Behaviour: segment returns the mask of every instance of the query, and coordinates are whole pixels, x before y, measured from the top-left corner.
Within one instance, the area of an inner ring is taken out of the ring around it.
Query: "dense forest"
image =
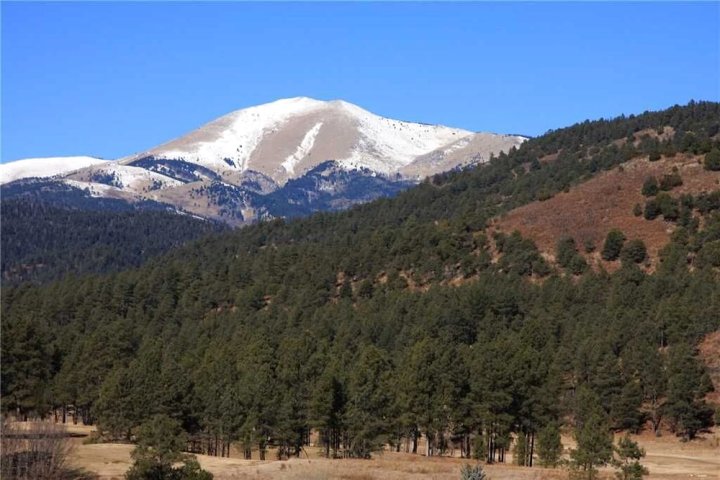
[[[535,456],[549,466],[558,461],[559,428],[574,427],[579,448],[610,441],[610,430],[669,429],[689,441],[713,422],[713,411],[703,398],[713,388],[695,350],[702,336],[720,328],[720,279],[714,257],[720,243],[720,213],[705,200],[685,206],[697,221],[682,225],[662,252],[658,269],[650,274],[637,267],[638,245],[626,244],[621,232],[609,233],[606,247],[621,265],[614,274],[573,268],[573,245],[561,244],[568,267],[547,262],[532,242],[516,233],[489,235],[483,229],[493,216],[531,201],[545,198],[637,156],[689,152],[714,158],[719,147],[720,103],[693,103],[659,112],[583,123],[538,137],[476,169],[440,175],[391,199],[381,200],[340,213],[322,214],[294,221],[277,220],[206,238],[150,260],[141,267],[113,274],[76,276],[44,286],[23,285],[2,289],[2,408],[20,415],[65,415],[70,409],[99,427],[105,439],[131,439],[136,428],[160,414],[176,420],[188,436],[188,450],[226,456],[231,442],[243,445],[247,455],[273,447],[281,458],[299,454],[315,431],[328,456],[367,457],[383,446],[416,452],[420,435],[428,439],[426,455],[442,454],[452,449],[489,461],[502,461],[511,444],[522,465],[531,465]],[[611,452],[574,457],[581,469],[591,469]],[[669,126],[673,134],[665,141],[647,133],[660,131]]]
[[[228,229],[221,224],[185,215],[162,211],[121,211],[101,210],[97,211],[53,206],[36,199],[21,197],[3,201],[0,205],[2,228],[0,235],[2,254],[1,267],[3,284],[18,284],[25,281],[44,283],[59,279],[68,274],[107,273],[139,266],[148,259],[188,242],[213,233]]]

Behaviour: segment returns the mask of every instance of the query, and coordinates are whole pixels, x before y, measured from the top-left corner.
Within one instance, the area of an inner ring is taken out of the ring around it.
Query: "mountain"
[[[207,218],[220,219],[232,224],[242,224],[264,218],[342,208],[382,196],[393,195],[430,175],[487,161],[491,156],[521,145],[526,139],[520,136],[477,133],[455,128],[394,120],[378,116],[346,101],[323,101],[302,97],[297,97],[239,110],[219,118],[183,136],[156,147],[111,162],[95,163],[71,172],[62,172],[51,180],[24,180],[3,192],[6,197],[41,191],[56,198],[69,189],[74,197],[109,198],[134,203],[149,201]],[[303,208],[297,208],[297,185],[304,185],[307,193]],[[323,182],[317,182],[317,168],[324,169]],[[12,170],[15,162],[0,168]]]
[[[8,183],[19,179],[36,177],[43,178],[66,174],[72,171],[93,165],[97,165],[106,162],[106,160],[84,156],[73,156],[71,157],[60,157],[30,158],[2,164],[0,164],[0,184]]]
[[[151,157],[157,160],[178,160],[202,166],[224,177],[232,178],[233,173],[251,170],[265,174],[280,185],[327,160],[334,160],[346,168],[366,168],[379,173],[392,174],[412,163],[418,157],[475,134],[466,130],[394,120],[378,116],[345,101],[322,101],[304,97],[277,100],[278,101],[233,112],[209,123],[186,135],[154,148],[121,160],[121,163],[132,165],[140,159]],[[428,169],[420,174],[425,176],[438,172]],[[494,139],[494,135],[479,134]]]

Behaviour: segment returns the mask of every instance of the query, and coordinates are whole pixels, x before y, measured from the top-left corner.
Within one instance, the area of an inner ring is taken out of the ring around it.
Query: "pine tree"
[[[138,442],[132,453],[134,463],[125,476],[126,480],[154,480],[158,479],[181,480],[212,480],[213,475],[201,469],[195,457],[183,454],[187,442],[187,438],[179,422],[176,421],[165,415],[156,415],[141,425],[137,432]],[[182,462],[182,467],[175,467],[174,463]]]
[[[646,220],[653,220],[659,216],[661,212],[660,207],[655,199],[651,199],[646,202],[643,212],[643,215]]]
[[[616,260],[620,254],[626,238],[622,232],[616,229],[612,229],[607,235],[602,250],[602,259],[609,261]]]
[[[49,396],[50,392],[51,356],[49,349],[50,337],[45,324],[29,315],[23,315],[17,322],[10,324],[3,321],[2,328],[2,396],[4,409],[13,410],[22,420],[33,414],[43,416],[50,410]]]
[[[634,239],[627,242],[623,247],[620,254],[621,261],[624,263],[641,263],[647,258],[647,249],[643,241],[639,239]]]
[[[461,480],[485,480],[488,478],[487,475],[480,464],[473,466],[466,464],[461,469]]]
[[[97,418],[100,431],[107,434],[112,438],[130,439],[132,430],[141,422],[142,412],[138,408],[138,403],[135,399],[135,392],[132,380],[126,368],[118,367],[110,373],[100,389],[99,396],[93,408],[94,413]]]
[[[556,246],[556,258],[559,265],[565,268],[568,267],[577,254],[577,250],[576,246],[575,241],[572,237],[562,237],[558,242]]]
[[[336,456],[341,448],[341,442],[344,431],[343,418],[347,401],[345,388],[338,378],[332,366],[328,366],[316,384],[309,405],[309,413],[311,425],[319,430],[324,448],[326,457]]]
[[[374,347],[369,346],[362,349],[359,353],[349,377],[347,409],[344,415],[344,422],[347,426],[350,454],[355,457],[368,458],[372,452],[381,449],[385,439],[383,433],[386,429],[385,424],[390,403],[389,380],[388,375],[391,365],[380,350]]]
[[[561,458],[563,448],[561,440],[560,430],[556,422],[550,422],[539,432],[538,439],[538,455],[542,466],[547,467],[553,467],[557,466]]]
[[[581,387],[578,391],[576,401],[576,423],[574,435],[577,443],[577,448],[571,451],[571,465],[576,477],[589,480],[597,479],[597,467],[606,465],[612,460],[613,445],[606,414],[600,405],[599,399],[595,393],[585,387]]]
[[[704,401],[704,395],[713,389],[701,364],[694,356],[691,348],[683,344],[678,344],[671,349],[668,364],[668,389],[665,410],[672,423],[674,431],[685,440],[692,440],[701,429],[710,425],[712,418],[712,411]]]
[[[706,154],[704,158],[704,169],[712,171],[720,171],[720,149],[715,148]]]
[[[634,433],[638,433],[644,422],[645,418],[643,414],[640,410],[643,402],[643,393],[639,382],[632,379],[624,385],[620,394],[615,400],[612,405],[611,413],[614,428],[622,430],[628,430]]]
[[[645,453],[644,449],[640,448],[637,442],[633,441],[626,435],[619,440],[617,446],[613,447],[616,458],[612,462],[617,469],[616,476],[617,480],[642,480],[643,476],[650,474],[648,469],[640,464],[640,459],[644,457]]]
[[[648,176],[645,180],[643,184],[641,193],[645,196],[654,196],[658,193],[659,189],[657,179],[653,176]]]

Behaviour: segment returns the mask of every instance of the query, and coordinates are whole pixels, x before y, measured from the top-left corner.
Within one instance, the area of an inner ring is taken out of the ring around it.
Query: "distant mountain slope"
[[[224,229],[221,224],[209,221],[162,211],[82,211],[74,209],[54,207],[28,199],[3,201],[0,205],[2,220],[2,229],[0,233],[2,256],[1,268],[3,284],[11,284],[26,281],[41,283],[61,278],[69,274],[107,273],[138,266],[150,258],[187,242]]]
[[[518,146],[527,139],[519,136],[474,133],[460,129],[394,120],[378,116],[344,101],[321,101],[303,97],[297,97],[235,111],[167,143],[116,161],[92,165],[66,174],[58,180],[85,191],[88,198],[110,198],[132,203],[151,201],[171,205],[178,210],[235,224],[244,224],[281,214],[278,205],[293,201],[281,197],[288,182],[314,175],[313,170],[330,161],[334,162],[333,174],[324,176],[323,191],[306,191],[310,197],[323,196],[323,202],[309,202],[302,210],[305,214],[327,209],[333,210],[397,192],[432,174],[487,161],[491,156]],[[19,180],[12,190],[4,189],[5,197],[22,193],[24,183],[29,191],[40,192],[37,182],[26,183],[17,172],[11,178]],[[328,187],[335,177],[345,186],[349,176],[357,188]],[[46,188],[55,202],[61,194],[54,183]],[[262,178],[262,189],[254,189],[246,180]],[[314,182],[309,177],[303,184],[310,185]],[[369,177],[366,182],[359,182],[361,176]],[[4,168],[11,170],[15,167],[11,164]],[[273,191],[272,198],[264,198]]]
[[[317,166],[299,178],[290,180],[282,187],[268,195],[265,202],[268,213],[273,217],[288,218],[309,215],[317,211],[334,211],[343,210],[355,205],[368,202],[383,197],[391,197],[416,184],[398,175],[394,176],[379,175],[367,169],[344,169],[336,161],[328,161]]]
[[[26,159],[0,164],[0,184],[8,183],[18,179],[36,177],[43,178],[63,174],[89,166],[101,164],[107,161],[107,160],[84,156],[77,156],[73,157],[60,157],[34,158]]]

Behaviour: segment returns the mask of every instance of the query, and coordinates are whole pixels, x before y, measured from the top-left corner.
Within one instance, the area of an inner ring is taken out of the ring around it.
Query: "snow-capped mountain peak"
[[[304,97],[295,97],[235,111],[206,124],[186,135],[159,146],[125,159],[123,163],[130,163],[146,157],[195,163],[218,172],[254,170],[269,176],[281,184],[300,175],[324,161],[333,160],[349,168],[366,168],[385,174],[395,173],[418,157],[473,134],[467,130],[395,120],[376,115],[353,104],[340,100],[325,101]]]

